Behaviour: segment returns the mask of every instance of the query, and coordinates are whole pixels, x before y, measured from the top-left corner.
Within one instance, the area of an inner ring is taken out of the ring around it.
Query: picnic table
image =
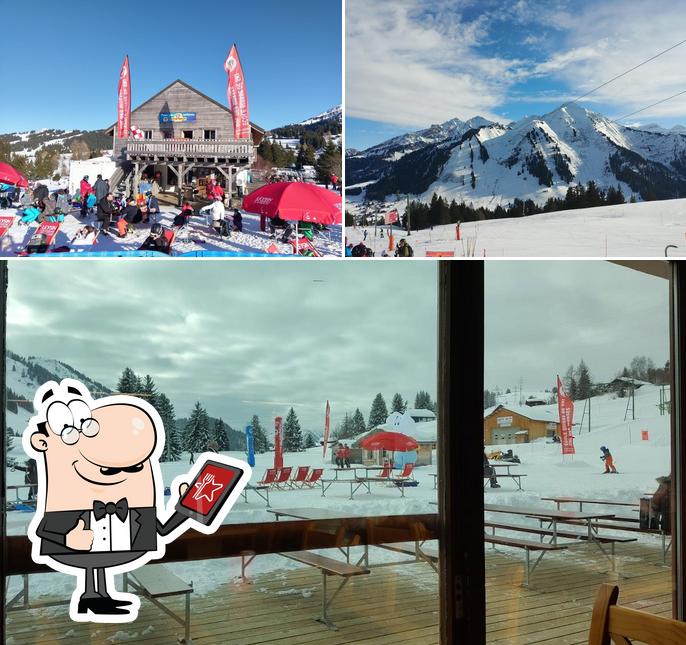
[[[355,477],[362,479],[362,478],[366,479],[370,478],[369,473],[373,471],[381,471],[385,468],[382,466],[373,465],[375,466],[356,466],[352,468],[355,470]],[[356,475],[358,470],[364,470],[365,472],[364,477]],[[374,475],[371,476],[374,477]]]
[[[520,473],[511,473],[510,468],[520,466],[520,463],[502,462],[490,462],[490,466],[494,468],[496,477],[504,478],[505,477],[512,479],[517,485],[519,490],[522,491],[521,478],[526,476],[526,474]],[[485,489],[490,479],[490,477],[484,474],[484,487]],[[506,473],[498,472],[499,469],[506,469]]]
[[[351,518],[366,517],[367,513],[353,513],[346,511],[332,511],[325,508],[312,508],[298,507],[296,508],[268,508],[268,512],[273,513],[276,517],[277,522],[282,517],[288,517],[293,519],[310,520],[331,520]]]
[[[338,480],[338,473],[340,472],[344,472],[353,473],[353,477],[357,476],[355,475],[356,468],[352,467],[350,468],[340,467],[336,467],[331,469],[334,473],[334,479]]]
[[[553,496],[551,497],[542,497],[542,501],[552,501],[556,503],[558,510],[560,510],[561,504],[572,503],[579,503],[579,512],[583,511],[583,504],[632,507],[637,508],[641,505],[637,502],[613,500],[608,500],[584,498],[579,497],[561,496]]]
[[[493,504],[484,504],[484,510],[488,512],[500,513],[504,513],[534,518],[548,522],[552,532],[552,544],[557,544],[558,523],[571,520],[586,525],[588,533],[588,540],[600,546],[596,538],[596,534],[593,528],[593,522],[602,519],[608,519],[616,517],[613,513],[599,512],[584,512],[557,510],[547,509],[539,507],[529,506],[512,506]]]

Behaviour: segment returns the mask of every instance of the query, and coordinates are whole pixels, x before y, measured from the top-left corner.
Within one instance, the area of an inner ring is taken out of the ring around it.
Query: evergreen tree
[[[395,412],[404,413],[406,409],[406,403],[403,399],[400,393],[396,393],[393,397],[391,405],[391,412]]]
[[[254,415],[250,423],[253,433],[253,444],[255,453],[261,454],[265,452],[269,449],[269,443],[260,422],[258,415]]]
[[[346,412],[343,419],[337,426],[334,431],[333,436],[336,439],[340,440],[349,438],[353,436],[352,424],[352,420],[349,414]]]
[[[162,420],[166,438],[163,452],[161,458],[162,461],[174,461],[178,459],[182,450],[181,442],[176,424],[174,407],[166,395],[160,393],[155,397],[156,401],[155,406]]]
[[[368,424],[368,429],[370,430],[381,424],[385,423],[388,416],[387,406],[381,393],[378,393],[374,399],[371,407]]]
[[[274,142],[272,145],[272,156],[273,164],[277,167],[282,167],[286,166],[287,160],[287,154],[283,147],[278,143]]]
[[[139,382],[138,378],[131,368],[127,367],[123,371],[117,385],[117,391],[121,393],[134,393],[138,392]]]
[[[592,384],[589,370],[582,358],[577,369],[577,374],[576,395],[579,400],[587,399],[591,397],[592,393]]]
[[[564,379],[566,394],[573,400],[577,400],[577,382],[574,367],[570,366],[568,369]]]
[[[291,407],[286,418],[283,428],[283,448],[285,452],[299,452],[303,450],[303,439],[300,424],[294,409]]]
[[[365,423],[364,416],[357,407],[353,416],[350,421],[350,433],[344,438],[351,438],[359,435],[365,433],[367,429]]]
[[[312,433],[308,432],[305,437],[305,441],[304,448],[307,449],[316,447],[317,444],[315,439]]]
[[[206,411],[198,401],[195,405],[193,410],[184,430],[184,446],[187,451],[192,452],[201,452],[206,450],[208,442],[212,439],[209,425],[209,418]]]
[[[432,402],[430,394],[425,391],[421,390],[416,393],[414,409],[424,409],[429,410],[435,412],[435,404],[436,403]]]
[[[213,439],[218,445],[218,451],[230,451],[230,445],[227,433],[227,427],[221,418],[215,420],[215,423],[213,429]]]
[[[144,397],[153,407],[157,408],[156,401],[158,394],[154,381],[150,375],[146,375],[141,383],[141,387],[139,391]]]
[[[485,389],[484,392],[484,409],[496,406],[496,393]]]

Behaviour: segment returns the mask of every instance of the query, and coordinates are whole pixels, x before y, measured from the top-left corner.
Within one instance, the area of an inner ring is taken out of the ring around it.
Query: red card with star
[[[226,499],[237,483],[243,473],[240,469],[212,460],[208,460],[191,483],[188,489],[178,503],[176,510],[207,525],[211,523]]]

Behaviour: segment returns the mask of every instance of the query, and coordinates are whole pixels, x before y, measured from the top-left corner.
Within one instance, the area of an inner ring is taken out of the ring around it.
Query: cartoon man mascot
[[[249,480],[252,471],[246,462],[213,453],[202,454],[189,473],[174,480],[170,502],[164,506],[164,488],[159,460],[164,444],[164,429],[158,413],[147,401],[128,395],[114,395],[94,400],[84,385],[75,380],[65,379],[58,383],[50,381],[39,388],[34,399],[35,413],[23,435],[24,450],[37,462],[38,487],[36,512],[28,531],[34,561],[77,577],[77,584],[70,603],[70,617],[77,621],[110,622],[132,622],[137,616],[140,600],[136,595],[115,591],[113,575],[131,571],[164,554],[165,546],[190,527],[207,534],[216,530]]]

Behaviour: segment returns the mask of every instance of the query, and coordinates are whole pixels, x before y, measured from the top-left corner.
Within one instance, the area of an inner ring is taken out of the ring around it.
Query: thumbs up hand
[[[68,533],[66,535],[65,543],[68,548],[81,551],[90,551],[93,542],[94,532],[85,528],[85,521],[81,518],[75,527]]]

